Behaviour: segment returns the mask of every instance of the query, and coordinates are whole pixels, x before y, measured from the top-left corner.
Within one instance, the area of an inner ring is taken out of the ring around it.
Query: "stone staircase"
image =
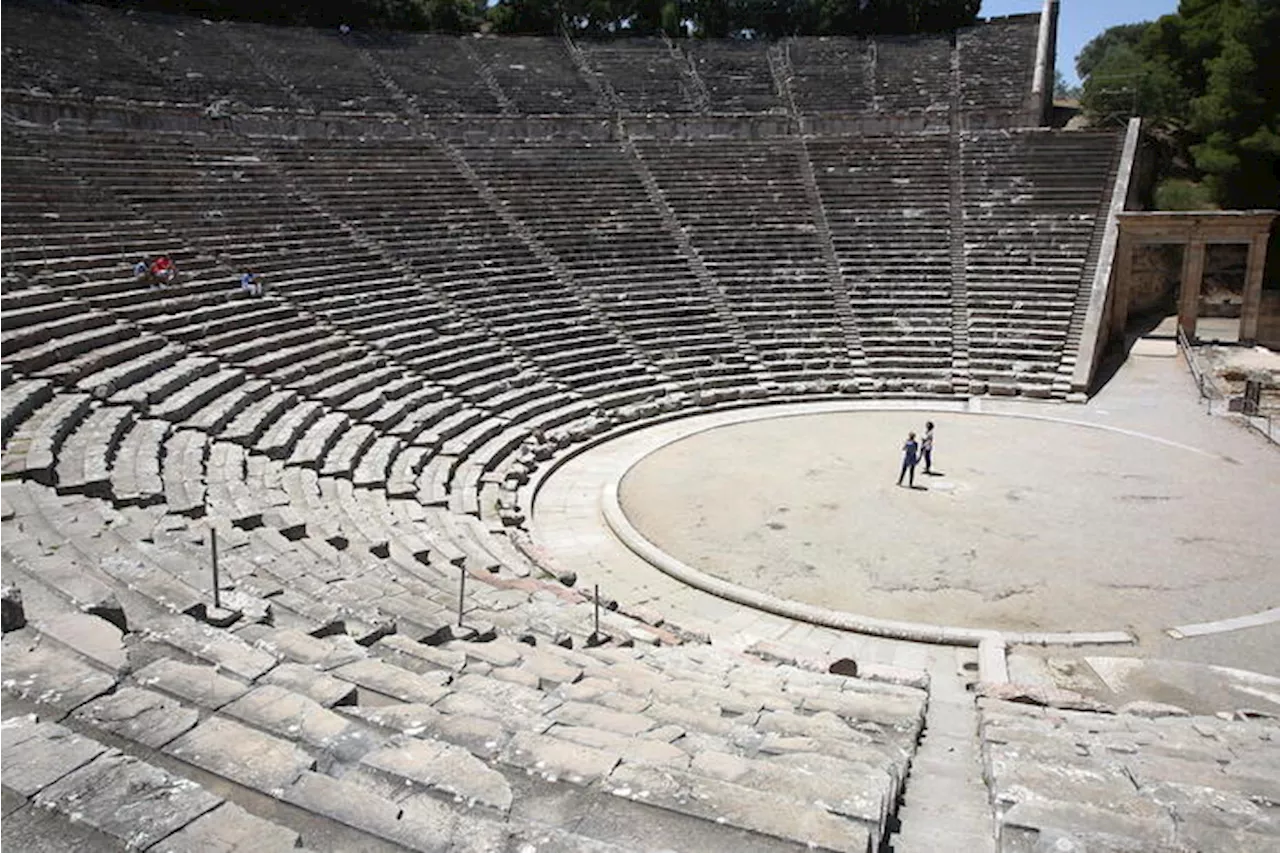
[[[894,853],[933,853],[937,851],[966,851],[970,853],[995,853],[993,822],[977,738],[978,716],[974,695],[967,690],[965,663],[973,664],[974,654],[957,651],[954,669],[942,664],[930,669],[930,697],[925,723],[897,815],[898,829],[888,837],[886,848]]]
[[[718,285],[690,240],[686,231],[681,227],[652,174],[647,167],[639,151],[629,136],[624,136],[622,144],[624,151],[629,157],[637,174],[644,186],[650,201],[659,213],[667,230],[688,260],[690,267],[716,311],[716,315],[730,331],[737,345],[749,363],[759,367],[759,354],[729,307],[724,292]]]
[[[813,170],[813,166],[805,136],[801,136],[798,158],[802,180],[812,208],[812,213],[818,236],[823,248],[827,270],[835,300],[838,318],[848,343],[849,355],[855,372],[865,373],[866,362],[850,298],[850,289],[841,272],[824,205]]]

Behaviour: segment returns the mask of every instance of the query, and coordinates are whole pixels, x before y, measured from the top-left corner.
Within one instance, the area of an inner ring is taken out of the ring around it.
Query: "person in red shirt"
[[[153,280],[158,283],[161,287],[171,285],[174,281],[176,277],[176,268],[171,259],[166,255],[160,255],[152,261],[150,272]]]

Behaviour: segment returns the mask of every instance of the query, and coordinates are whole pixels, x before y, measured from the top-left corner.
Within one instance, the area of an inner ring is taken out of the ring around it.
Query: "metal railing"
[[[1280,444],[1280,440],[1276,435],[1274,417],[1270,412],[1263,411],[1258,404],[1251,400],[1242,399],[1243,406],[1240,411],[1232,412],[1230,408],[1230,401],[1217,384],[1214,378],[1203,369],[1181,324],[1177,328],[1177,346],[1182,353],[1197,387],[1200,399],[1206,403],[1206,414],[1215,415],[1237,414],[1246,425],[1255,430],[1273,444]]]

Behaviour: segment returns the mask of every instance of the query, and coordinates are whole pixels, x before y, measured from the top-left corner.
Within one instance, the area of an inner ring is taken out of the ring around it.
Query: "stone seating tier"
[[[791,101],[802,114],[849,113],[876,116],[926,116],[926,122],[943,124],[952,96],[951,63],[954,52],[962,68],[958,104],[962,110],[1005,113],[1013,124],[1023,124],[1038,34],[1038,15],[1023,15],[980,23],[949,38],[787,38],[774,45],[761,41],[711,43],[649,39],[583,40],[571,46],[562,38],[425,35],[405,33],[359,32],[343,35],[335,30],[223,22],[90,5],[69,6],[24,0],[4,7],[12,44],[5,56],[5,84],[8,89],[94,100],[193,105],[220,117],[254,110],[346,113],[367,116],[550,115],[661,114],[779,112]]]
[[[754,43],[695,41],[682,47],[692,62],[707,91],[710,111],[733,113],[756,112],[782,112],[785,107],[775,86],[768,52],[763,46]]]
[[[1006,851],[1032,849],[1037,843],[1094,844],[1114,849],[1271,850],[1280,830],[1274,818],[1276,747],[1274,721],[1191,716],[1157,705],[1111,716],[981,700],[982,759],[998,823],[999,850]]]
[[[19,497],[29,529],[4,543],[31,592],[31,627],[6,639],[3,656],[12,698],[71,714],[78,729],[163,752],[174,770],[191,765],[240,787],[285,799],[318,818],[424,850],[457,831],[474,834],[487,825],[505,839],[527,820],[545,821],[544,797],[579,799],[608,791],[621,798],[610,807],[612,833],[619,819],[644,819],[647,832],[700,832],[700,850],[739,849],[746,830],[766,846],[770,837],[836,849],[865,850],[881,835],[923,718],[922,692],[777,667],[711,650],[563,649],[551,643],[521,644],[501,636],[481,642],[452,639],[448,613],[418,578],[430,576],[429,564],[409,560],[389,575],[321,547],[304,559],[297,545],[263,527],[242,534],[224,527],[225,563],[246,609],[254,599],[250,587],[267,595],[278,615],[275,627],[243,617],[223,630],[171,612],[185,600],[182,559],[116,576],[113,562],[79,575],[29,574],[44,565],[39,525],[75,512],[86,535],[99,523],[140,532],[163,516],[150,510],[111,511],[97,501],[68,503],[30,485]],[[141,643],[125,647],[117,625],[71,609],[90,577],[107,589],[116,583],[127,624],[148,626]],[[349,631],[307,630],[281,626],[304,616],[317,572],[329,574],[320,586],[349,603],[338,615]],[[438,835],[404,835],[402,822],[377,820],[374,805],[393,793],[401,820],[428,808]],[[6,787],[31,784],[35,772],[6,726]],[[147,550],[150,558],[200,549],[194,530],[151,528],[168,551]],[[405,629],[433,631],[430,646],[366,621],[391,608]],[[514,590],[481,593],[475,611],[503,619]],[[805,817],[799,823],[761,809],[782,788],[798,792],[787,801]],[[247,560],[251,551],[275,548],[270,561]],[[840,791],[820,792],[822,778],[839,779]],[[636,800],[622,786],[653,791]],[[64,677],[76,689],[50,689]],[[82,590],[61,586],[74,577]],[[317,784],[331,793],[317,799]]]
[[[661,39],[638,38],[603,42],[583,41],[581,48],[585,61],[591,69],[605,78],[624,111],[633,114],[689,112],[695,108],[695,98],[687,81],[688,71],[683,55],[669,50]]]

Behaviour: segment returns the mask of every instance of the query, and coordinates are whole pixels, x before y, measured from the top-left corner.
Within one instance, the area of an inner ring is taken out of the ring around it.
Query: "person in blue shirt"
[[[256,273],[251,269],[247,269],[242,275],[240,279],[240,287],[250,296],[255,297],[259,297],[263,295],[263,288],[257,277]]]
[[[918,459],[918,452],[919,448],[915,432],[909,432],[908,437],[902,448],[904,453],[901,471],[896,485],[901,486],[904,476],[908,478],[908,486],[914,489],[914,474]]]

